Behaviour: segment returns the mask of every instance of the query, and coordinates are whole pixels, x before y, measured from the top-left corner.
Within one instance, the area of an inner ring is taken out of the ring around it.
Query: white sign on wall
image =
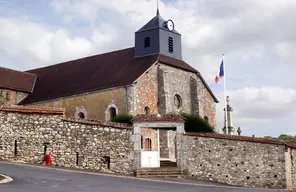
[[[160,162],[159,155],[158,151],[142,151],[141,154],[141,167],[160,167]]]

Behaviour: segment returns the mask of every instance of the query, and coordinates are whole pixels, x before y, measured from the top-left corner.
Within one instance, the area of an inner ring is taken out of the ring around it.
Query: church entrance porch
[[[137,116],[133,118],[134,132],[133,136],[134,144],[134,166],[135,170],[149,168],[171,167],[175,167],[182,170],[182,159],[183,149],[182,142],[184,131],[184,121],[180,116],[176,115],[155,116],[151,115],[145,115],[143,116]]]
[[[142,126],[141,131],[141,167],[177,167],[176,160],[176,128],[143,128]]]

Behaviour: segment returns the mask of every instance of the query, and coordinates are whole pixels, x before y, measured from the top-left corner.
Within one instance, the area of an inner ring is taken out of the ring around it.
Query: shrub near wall
[[[132,116],[130,115],[123,114],[119,114],[117,115],[110,120],[113,122],[124,123],[129,124],[133,124],[132,121]]]
[[[185,121],[185,131],[188,132],[208,132],[213,133],[214,131],[214,127],[213,127],[209,124],[203,119],[197,115],[191,115],[183,113],[182,115]]]
[[[133,129],[120,125],[116,126],[112,125],[102,124],[94,122],[76,122],[73,120],[66,120],[62,119],[62,115],[39,113],[29,113],[7,112],[0,112],[0,113],[0,120],[1,130],[0,134],[2,150],[0,150],[0,159],[5,160],[21,160],[30,163],[44,163],[44,154],[45,144],[50,143],[46,147],[48,150],[53,152],[52,157],[52,164],[57,166],[83,168],[88,169],[92,169],[104,171],[109,170],[120,173],[129,174],[133,173],[133,143],[130,138]]]

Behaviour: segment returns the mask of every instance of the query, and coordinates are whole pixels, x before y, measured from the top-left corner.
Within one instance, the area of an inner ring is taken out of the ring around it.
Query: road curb
[[[14,180],[10,177],[2,174],[0,174],[0,176],[4,177],[4,179],[0,180],[0,184],[3,184],[8,183],[13,181]]]

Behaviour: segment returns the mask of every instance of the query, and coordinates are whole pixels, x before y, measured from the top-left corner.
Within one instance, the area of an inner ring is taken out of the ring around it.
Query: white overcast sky
[[[217,106],[217,129],[221,129],[223,125],[223,81],[219,84],[214,84],[214,78],[221,61],[221,54],[225,53],[226,77],[226,93],[230,96],[233,109],[233,122],[235,127],[240,126],[244,135],[262,136],[267,135],[277,136],[283,133],[296,134],[296,115],[294,108],[296,104],[296,87],[294,75],[296,71],[296,28],[295,24],[296,12],[296,0],[160,0],[160,14],[165,19],[172,19],[175,23],[176,30],[182,34],[183,59],[202,73],[204,77],[221,102]],[[134,32],[140,28],[156,14],[156,0],[12,0],[0,0],[0,66],[21,70],[26,70],[53,64],[64,61],[124,48],[134,46]]]

